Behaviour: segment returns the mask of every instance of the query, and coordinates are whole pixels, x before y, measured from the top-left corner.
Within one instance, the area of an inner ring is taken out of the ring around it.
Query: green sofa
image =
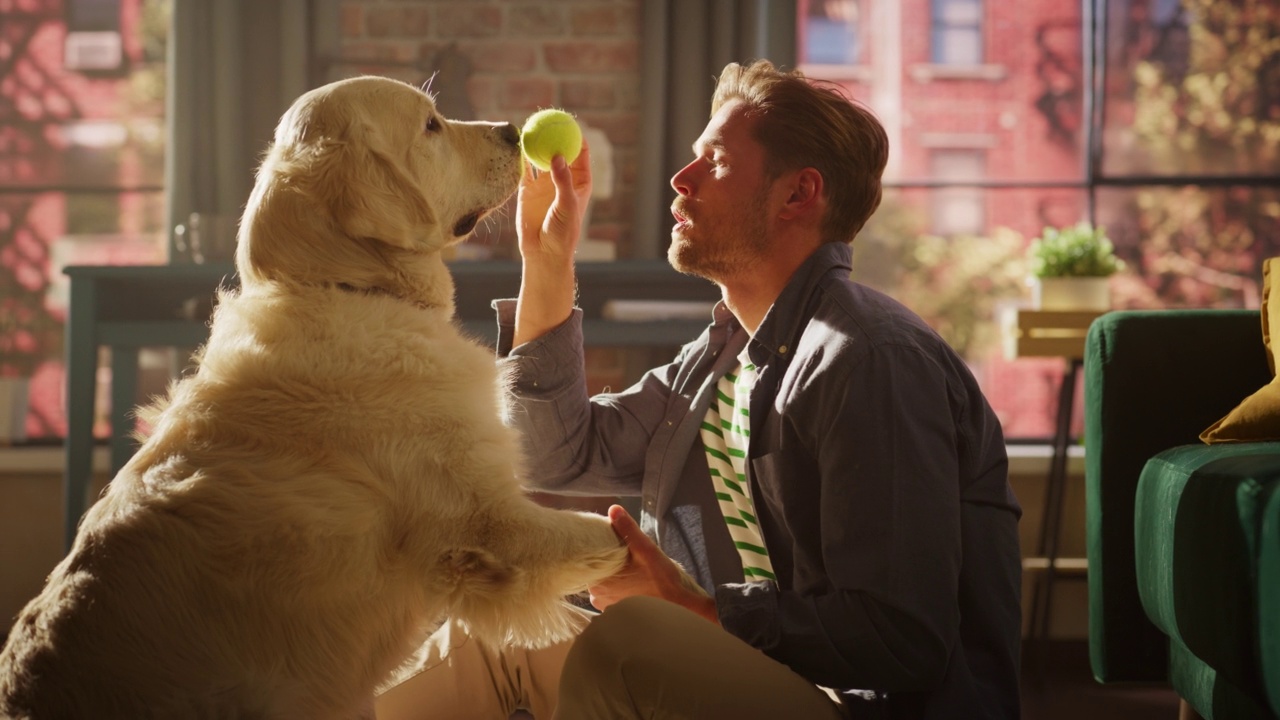
[[[1087,335],[1084,365],[1089,618],[1089,642],[1092,671],[1099,682],[1167,682],[1195,710],[1207,719],[1280,718],[1280,441],[1203,445],[1198,434],[1272,379],[1258,311],[1230,310],[1111,311],[1094,322]]]

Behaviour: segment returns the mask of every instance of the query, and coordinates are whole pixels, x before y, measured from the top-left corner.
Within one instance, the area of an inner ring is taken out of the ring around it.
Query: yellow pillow
[[[1274,377],[1271,382],[1246,398],[1228,414],[1201,433],[1200,439],[1207,444],[1280,440],[1280,377]],[[1263,279],[1261,316],[1262,334],[1268,361],[1273,377],[1276,373],[1277,362],[1271,341],[1273,337],[1280,338],[1280,306],[1272,310],[1269,305],[1274,298],[1280,304],[1280,257],[1266,259],[1263,264]]]

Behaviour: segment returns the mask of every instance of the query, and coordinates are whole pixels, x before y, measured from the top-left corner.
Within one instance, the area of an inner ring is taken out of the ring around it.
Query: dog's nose
[[[500,136],[502,140],[512,145],[519,145],[520,139],[520,132],[515,126],[510,123],[504,123],[497,128]]]

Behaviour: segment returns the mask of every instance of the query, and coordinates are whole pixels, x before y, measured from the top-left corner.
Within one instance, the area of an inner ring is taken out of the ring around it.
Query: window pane
[[[983,190],[974,188],[942,188],[934,191],[933,216],[933,232],[944,236],[964,234],[968,235],[981,233],[985,225],[983,207]]]
[[[983,63],[982,20],[983,6],[981,0],[933,0],[933,38],[932,58],[935,63],[955,66],[976,65]]]
[[[70,264],[156,264],[165,262],[166,240],[163,224],[164,59],[170,0],[119,0],[118,9],[101,18],[69,18],[72,7],[65,3],[30,3],[5,14],[0,50],[9,70],[0,79],[0,221],[0,377],[29,379],[31,395],[25,434],[34,441],[54,440],[64,435],[62,334],[68,290],[62,268]]]
[[[934,61],[939,64],[960,66],[981,64],[983,60],[981,30],[966,27],[952,28],[940,28],[935,34]]]
[[[805,5],[800,26],[803,38],[800,44],[802,62],[813,64],[844,65],[855,65],[863,61],[862,53],[860,0],[802,0]]]
[[[1107,5],[1105,121],[1102,169],[1106,175],[1151,174],[1280,174],[1280,42],[1280,16],[1272,0],[1217,2],[1210,0],[1111,0]]]
[[[985,215],[984,210],[985,190],[974,187],[939,188],[933,194],[933,231],[939,235],[980,234],[985,230]],[[985,151],[962,149],[938,149],[931,152],[932,175],[936,180],[981,181],[985,176]]]
[[[1191,187],[1119,188],[1098,191],[1098,218],[1129,267],[1113,282],[1113,304],[1119,308],[1203,307],[1236,307],[1259,308],[1263,260],[1280,254],[1280,188],[1229,187],[1213,188]]]
[[[954,26],[962,25],[975,26],[980,24],[982,17],[982,2],[978,0],[937,0],[935,5],[938,13],[938,22],[943,25]]]

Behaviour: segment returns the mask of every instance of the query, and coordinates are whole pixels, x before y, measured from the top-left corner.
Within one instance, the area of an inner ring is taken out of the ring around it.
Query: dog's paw
[[[602,550],[584,558],[581,566],[587,575],[595,577],[592,582],[599,581],[620,571],[628,561],[630,550],[624,545],[619,547]]]

